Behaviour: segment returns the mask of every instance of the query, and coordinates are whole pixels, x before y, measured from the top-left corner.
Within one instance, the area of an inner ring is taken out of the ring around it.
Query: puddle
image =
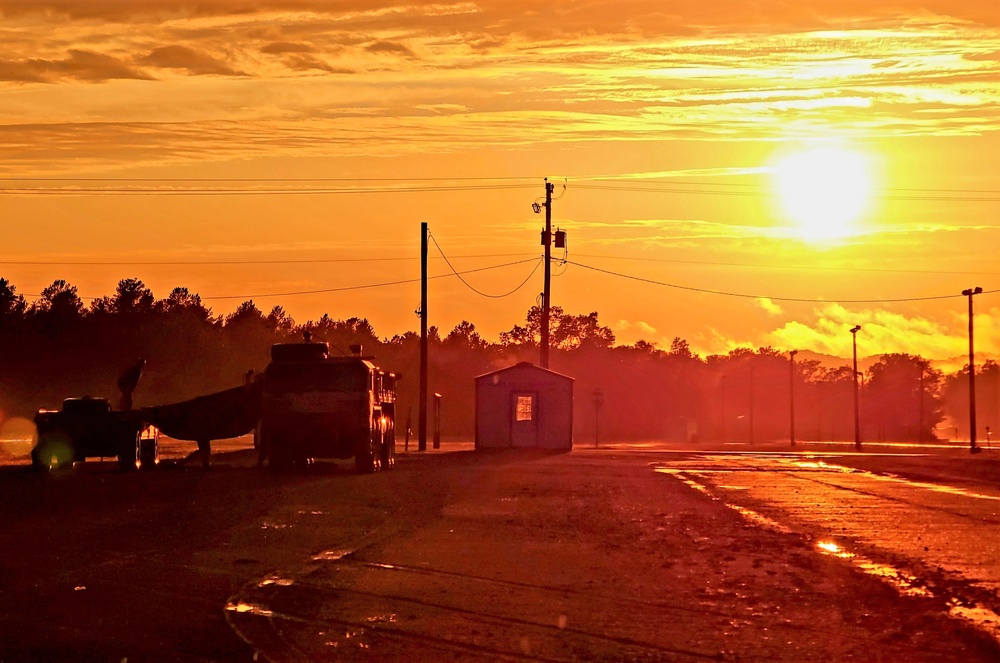
[[[287,529],[291,527],[291,525],[283,523],[275,523],[266,521],[261,524],[261,529]]]
[[[294,580],[280,576],[276,574],[274,574],[265,578],[258,583],[258,587],[273,586],[287,587],[294,584]]]
[[[855,568],[888,584],[903,596],[934,598],[935,594],[916,576],[896,567],[882,563],[847,549],[832,540],[819,540],[814,545],[819,553],[845,560]],[[952,486],[914,481],[895,475],[878,474],[859,469],[830,464],[820,461],[793,459],[781,459],[781,463],[808,471],[850,474],[868,479],[893,483],[936,492],[971,498],[1000,501],[1000,496],[983,494]],[[745,507],[727,502],[714,494],[713,489],[736,491],[750,490],[747,486],[729,485],[708,486],[691,478],[716,473],[699,469],[695,471],[659,467],[655,471],[673,476],[695,490],[723,503],[729,508],[739,513],[751,523],[776,532],[794,534],[794,530],[770,518]],[[950,597],[946,594],[940,598],[948,598],[947,615],[970,624],[1000,642],[1000,614],[979,604]]]
[[[917,481],[893,474],[882,474],[834,464],[829,464],[822,461],[806,461],[786,459],[781,459],[780,462],[804,469],[810,469],[849,474],[854,474],[884,482],[897,483],[941,493],[987,500],[1000,501],[1000,496],[980,493],[949,485]]]
[[[668,474],[675,477],[690,487],[706,495],[714,500],[718,500],[719,498],[712,494],[706,486],[686,476],[685,472],[669,468],[658,468],[654,471],[661,473]]]
[[[230,612],[235,612],[241,614],[251,614],[257,616],[268,617],[272,617],[274,613],[270,610],[260,606],[240,601],[241,602],[231,602],[227,604],[225,609]]]
[[[355,551],[352,549],[334,549],[321,552],[313,555],[312,560],[315,561],[338,561],[352,554]]]
[[[830,555],[847,560],[853,565],[867,574],[880,578],[892,586],[900,593],[907,596],[916,596],[932,598],[935,594],[922,586],[918,578],[892,566],[876,562],[868,558],[846,550],[837,544],[829,541],[821,541],[816,543],[817,550],[823,554]]]
[[[949,613],[951,616],[968,622],[991,635],[1000,643],[1000,615],[989,609],[977,606],[971,607],[956,605],[950,609]]]
[[[725,506],[739,513],[745,518],[753,523],[774,531],[785,534],[793,534],[793,530],[782,524],[750,509],[737,505],[724,502]]]

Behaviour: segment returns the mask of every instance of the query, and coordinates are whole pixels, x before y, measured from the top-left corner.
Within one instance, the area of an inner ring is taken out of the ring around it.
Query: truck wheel
[[[138,442],[133,440],[129,443],[123,443],[119,449],[118,462],[119,470],[125,472],[135,471],[137,468],[137,450]]]
[[[357,473],[362,474],[371,474],[378,470],[378,461],[374,447],[374,432],[369,439],[359,444],[355,454],[355,468]]]
[[[148,471],[154,469],[158,461],[158,443],[156,439],[139,439],[138,459],[140,469]]]
[[[32,467],[37,471],[44,472],[72,469],[75,458],[75,450],[68,444],[66,435],[46,436],[41,437],[31,452]]]
[[[294,467],[295,456],[282,444],[277,445],[269,445],[268,454],[268,461],[270,469],[274,472],[290,472]]]
[[[382,469],[390,469],[394,466],[395,460],[395,444],[394,429],[390,419],[389,428],[383,436],[383,443],[381,447],[381,463]]]
[[[49,463],[42,460],[42,456],[46,451],[45,447],[39,445],[31,450],[31,463],[32,469],[38,472],[47,472],[49,469]]]

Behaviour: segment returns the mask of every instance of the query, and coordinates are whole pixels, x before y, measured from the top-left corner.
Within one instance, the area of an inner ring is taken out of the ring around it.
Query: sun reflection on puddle
[[[881,474],[855,468],[839,465],[825,463],[824,461],[806,461],[787,459],[780,459],[780,462],[799,468],[835,472],[845,474],[854,474],[880,481],[907,485],[912,487],[921,488],[935,492],[979,499],[1000,501],[1000,496],[980,493],[949,485],[917,481],[894,474]]]
[[[337,561],[352,554],[354,551],[350,549],[334,549],[321,552],[313,555],[312,560],[315,561]]]
[[[258,583],[258,587],[273,586],[287,587],[294,584],[294,580],[282,577],[275,574],[265,578]]]
[[[251,604],[240,601],[235,603],[231,602],[226,605],[226,610],[232,612],[243,614],[250,614],[258,616],[269,617],[273,616],[274,613],[270,610],[258,605]]]
[[[951,616],[967,621],[980,628],[990,633],[996,639],[1000,642],[1000,615],[989,609],[977,606],[971,607],[955,605],[948,611]]]
[[[820,541],[815,544],[816,548],[823,554],[829,555],[848,560],[855,566],[864,572],[879,578],[890,584],[900,593],[907,596],[934,597],[933,593],[921,586],[918,579],[914,576],[888,565],[879,563],[860,555],[848,551],[834,542]]]
[[[723,503],[729,508],[739,513],[745,518],[753,523],[774,531],[789,534],[794,531],[778,522],[752,510],[738,505],[727,503]]]
[[[846,552],[841,547],[834,543],[830,542],[819,542],[815,545],[821,552],[842,558],[847,559],[854,557],[853,553]]]

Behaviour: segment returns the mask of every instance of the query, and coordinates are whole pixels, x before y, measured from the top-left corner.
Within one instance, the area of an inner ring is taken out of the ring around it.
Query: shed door
[[[512,413],[513,419],[511,427],[511,446],[517,448],[532,448],[538,446],[538,402],[537,393],[531,392],[513,392],[512,397]]]

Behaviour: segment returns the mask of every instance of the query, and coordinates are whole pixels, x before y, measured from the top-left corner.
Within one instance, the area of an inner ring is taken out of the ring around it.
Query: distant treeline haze
[[[400,437],[409,417],[415,430],[420,340],[416,332],[381,339],[366,318],[332,319],[329,315],[299,325],[278,305],[265,314],[248,300],[231,314],[217,317],[196,294],[179,287],[159,301],[140,279],[121,280],[114,294],[84,304],[73,285],[57,279],[30,305],[7,280],[0,278],[0,405],[3,417],[31,417],[38,408],[58,408],[63,398],[83,395],[104,396],[117,403],[116,378],[140,357],[147,363],[134,398],[136,407],[171,403],[242,384],[248,371],[261,371],[267,363],[271,344],[301,340],[303,330],[330,343],[335,353],[358,343],[386,369],[402,374],[397,414]],[[796,438],[853,440],[853,381],[850,367],[824,368],[815,360],[797,361],[793,374],[787,354],[769,347],[736,349],[725,355],[697,356],[680,337],[664,350],[642,340],[632,345],[616,345],[613,331],[600,324],[597,312],[575,316],[553,307],[551,369],[575,378],[575,438],[578,444],[594,440],[596,389],[601,391],[600,439],[730,440],[741,441],[789,438],[790,386],[794,384]],[[886,354],[864,373],[860,402],[862,436],[868,440],[932,440],[933,436],[967,438],[968,371],[946,376],[918,355]],[[500,335],[499,343],[485,341],[466,320],[444,335],[430,327],[430,390],[443,394],[443,435],[472,437],[474,429],[474,376],[522,361],[537,362],[541,311],[534,306],[523,323]],[[977,372],[977,403],[981,428],[998,421],[1000,366],[988,360]],[[946,417],[958,423],[958,430],[939,428]]]

